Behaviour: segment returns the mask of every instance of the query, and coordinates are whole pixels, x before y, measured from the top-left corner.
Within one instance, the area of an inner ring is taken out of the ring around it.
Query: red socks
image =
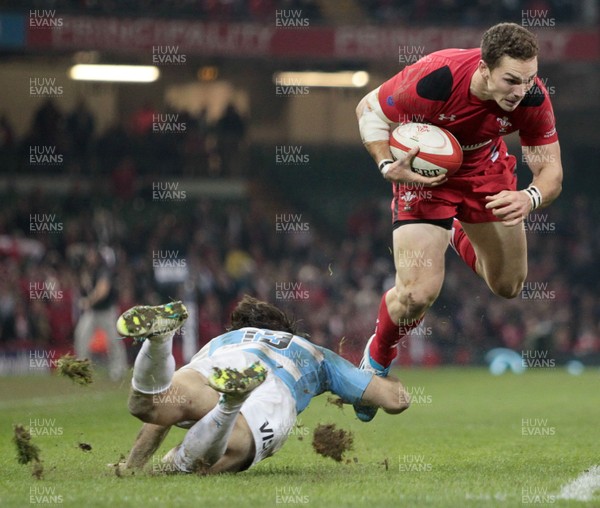
[[[463,229],[461,223],[454,218],[453,225],[451,245],[467,265],[476,273],[476,262],[477,258],[473,247],[469,239]]]
[[[408,323],[403,323],[399,326],[393,322],[389,314],[386,302],[386,292],[383,296],[380,304],[374,339],[371,344],[369,351],[371,358],[385,368],[390,365],[397,354],[397,345],[409,332],[420,324],[423,318],[415,319]]]

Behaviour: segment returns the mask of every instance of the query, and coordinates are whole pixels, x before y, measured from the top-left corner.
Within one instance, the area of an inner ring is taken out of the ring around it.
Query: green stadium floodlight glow
[[[278,85],[283,84],[288,85],[314,87],[360,88],[366,86],[369,81],[369,73],[365,71],[347,71],[329,72],[311,71],[289,72],[276,72],[273,76],[273,82]]]
[[[158,68],[154,66],[120,65],[77,64],[70,68],[68,74],[70,78],[74,80],[93,81],[118,82],[143,83],[155,82],[160,77],[160,72]]]

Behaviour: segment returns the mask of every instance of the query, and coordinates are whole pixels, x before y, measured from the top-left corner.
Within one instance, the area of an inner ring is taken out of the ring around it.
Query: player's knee
[[[399,288],[397,287],[400,303],[404,311],[404,318],[415,319],[421,317],[437,299],[438,292],[429,291],[426,289],[419,289],[412,287]]]
[[[499,281],[495,283],[490,284],[490,288],[495,294],[499,296],[507,299],[511,299],[517,297],[520,293],[523,287],[524,281],[524,277],[517,280]]]
[[[145,423],[153,423],[154,404],[152,395],[141,394],[141,393],[132,391],[129,397],[128,404],[129,413]]]

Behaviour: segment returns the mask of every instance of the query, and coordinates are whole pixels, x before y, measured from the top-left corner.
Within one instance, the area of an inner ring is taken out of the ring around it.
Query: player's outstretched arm
[[[557,141],[547,145],[528,147],[522,147],[523,153],[527,163],[533,174],[533,179],[531,185],[536,186],[539,190],[541,194],[541,202],[539,206],[543,207],[547,206],[555,200],[560,194],[562,190],[563,172],[559,142]]]
[[[343,358],[327,348],[316,346],[326,358],[325,366],[328,379],[326,384],[331,392],[339,396],[344,402],[354,404],[358,403],[378,407],[391,414],[399,414],[410,406],[410,398],[401,382],[393,376],[381,377],[373,375],[367,371],[359,369]]]
[[[362,399],[364,404],[382,408],[386,412],[390,414],[399,414],[410,407],[410,396],[400,381],[396,378],[392,376],[385,377],[373,376],[373,378],[365,390]]]
[[[161,426],[152,424],[144,423],[136,438],[135,442],[125,464],[125,469],[142,469],[156,451],[164,440],[172,426]]]
[[[530,212],[539,207],[544,207],[550,204],[560,194],[562,187],[563,171],[560,156],[560,149],[558,141],[547,145],[531,147],[522,147],[527,162],[533,174],[532,184],[527,189],[519,191],[503,191],[495,195],[486,197],[487,203],[485,208],[492,209],[494,214],[505,226],[513,226],[519,224]]]

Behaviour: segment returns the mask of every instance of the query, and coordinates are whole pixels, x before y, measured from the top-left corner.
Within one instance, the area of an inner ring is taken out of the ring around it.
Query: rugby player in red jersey
[[[367,343],[360,367],[385,377],[397,352],[397,344],[419,323],[440,292],[444,277],[444,256],[449,243],[474,271],[483,278],[494,294],[511,299],[519,294],[527,273],[526,237],[522,222],[533,209],[550,204],[561,192],[562,167],[553,111],[547,91],[538,76],[538,45],[534,34],[517,24],[502,23],[489,28],[483,35],[481,48],[444,50],[431,53],[403,70],[364,97],[356,109],[362,141],[385,178],[393,184],[393,246],[396,271],[395,286],[384,294],[380,306],[375,333]],[[413,148],[404,159],[393,161],[388,144],[391,125],[412,121],[434,124],[451,131],[463,147],[464,158],[462,167],[452,176],[426,177],[411,171],[411,163],[418,151]],[[533,175],[531,183],[526,189],[517,190],[515,156],[509,155],[502,136],[518,130],[524,156]],[[354,406],[360,420],[369,421],[375,416],[376,407]],[[428,260],[420,266],[404,262],[407,255]]]

